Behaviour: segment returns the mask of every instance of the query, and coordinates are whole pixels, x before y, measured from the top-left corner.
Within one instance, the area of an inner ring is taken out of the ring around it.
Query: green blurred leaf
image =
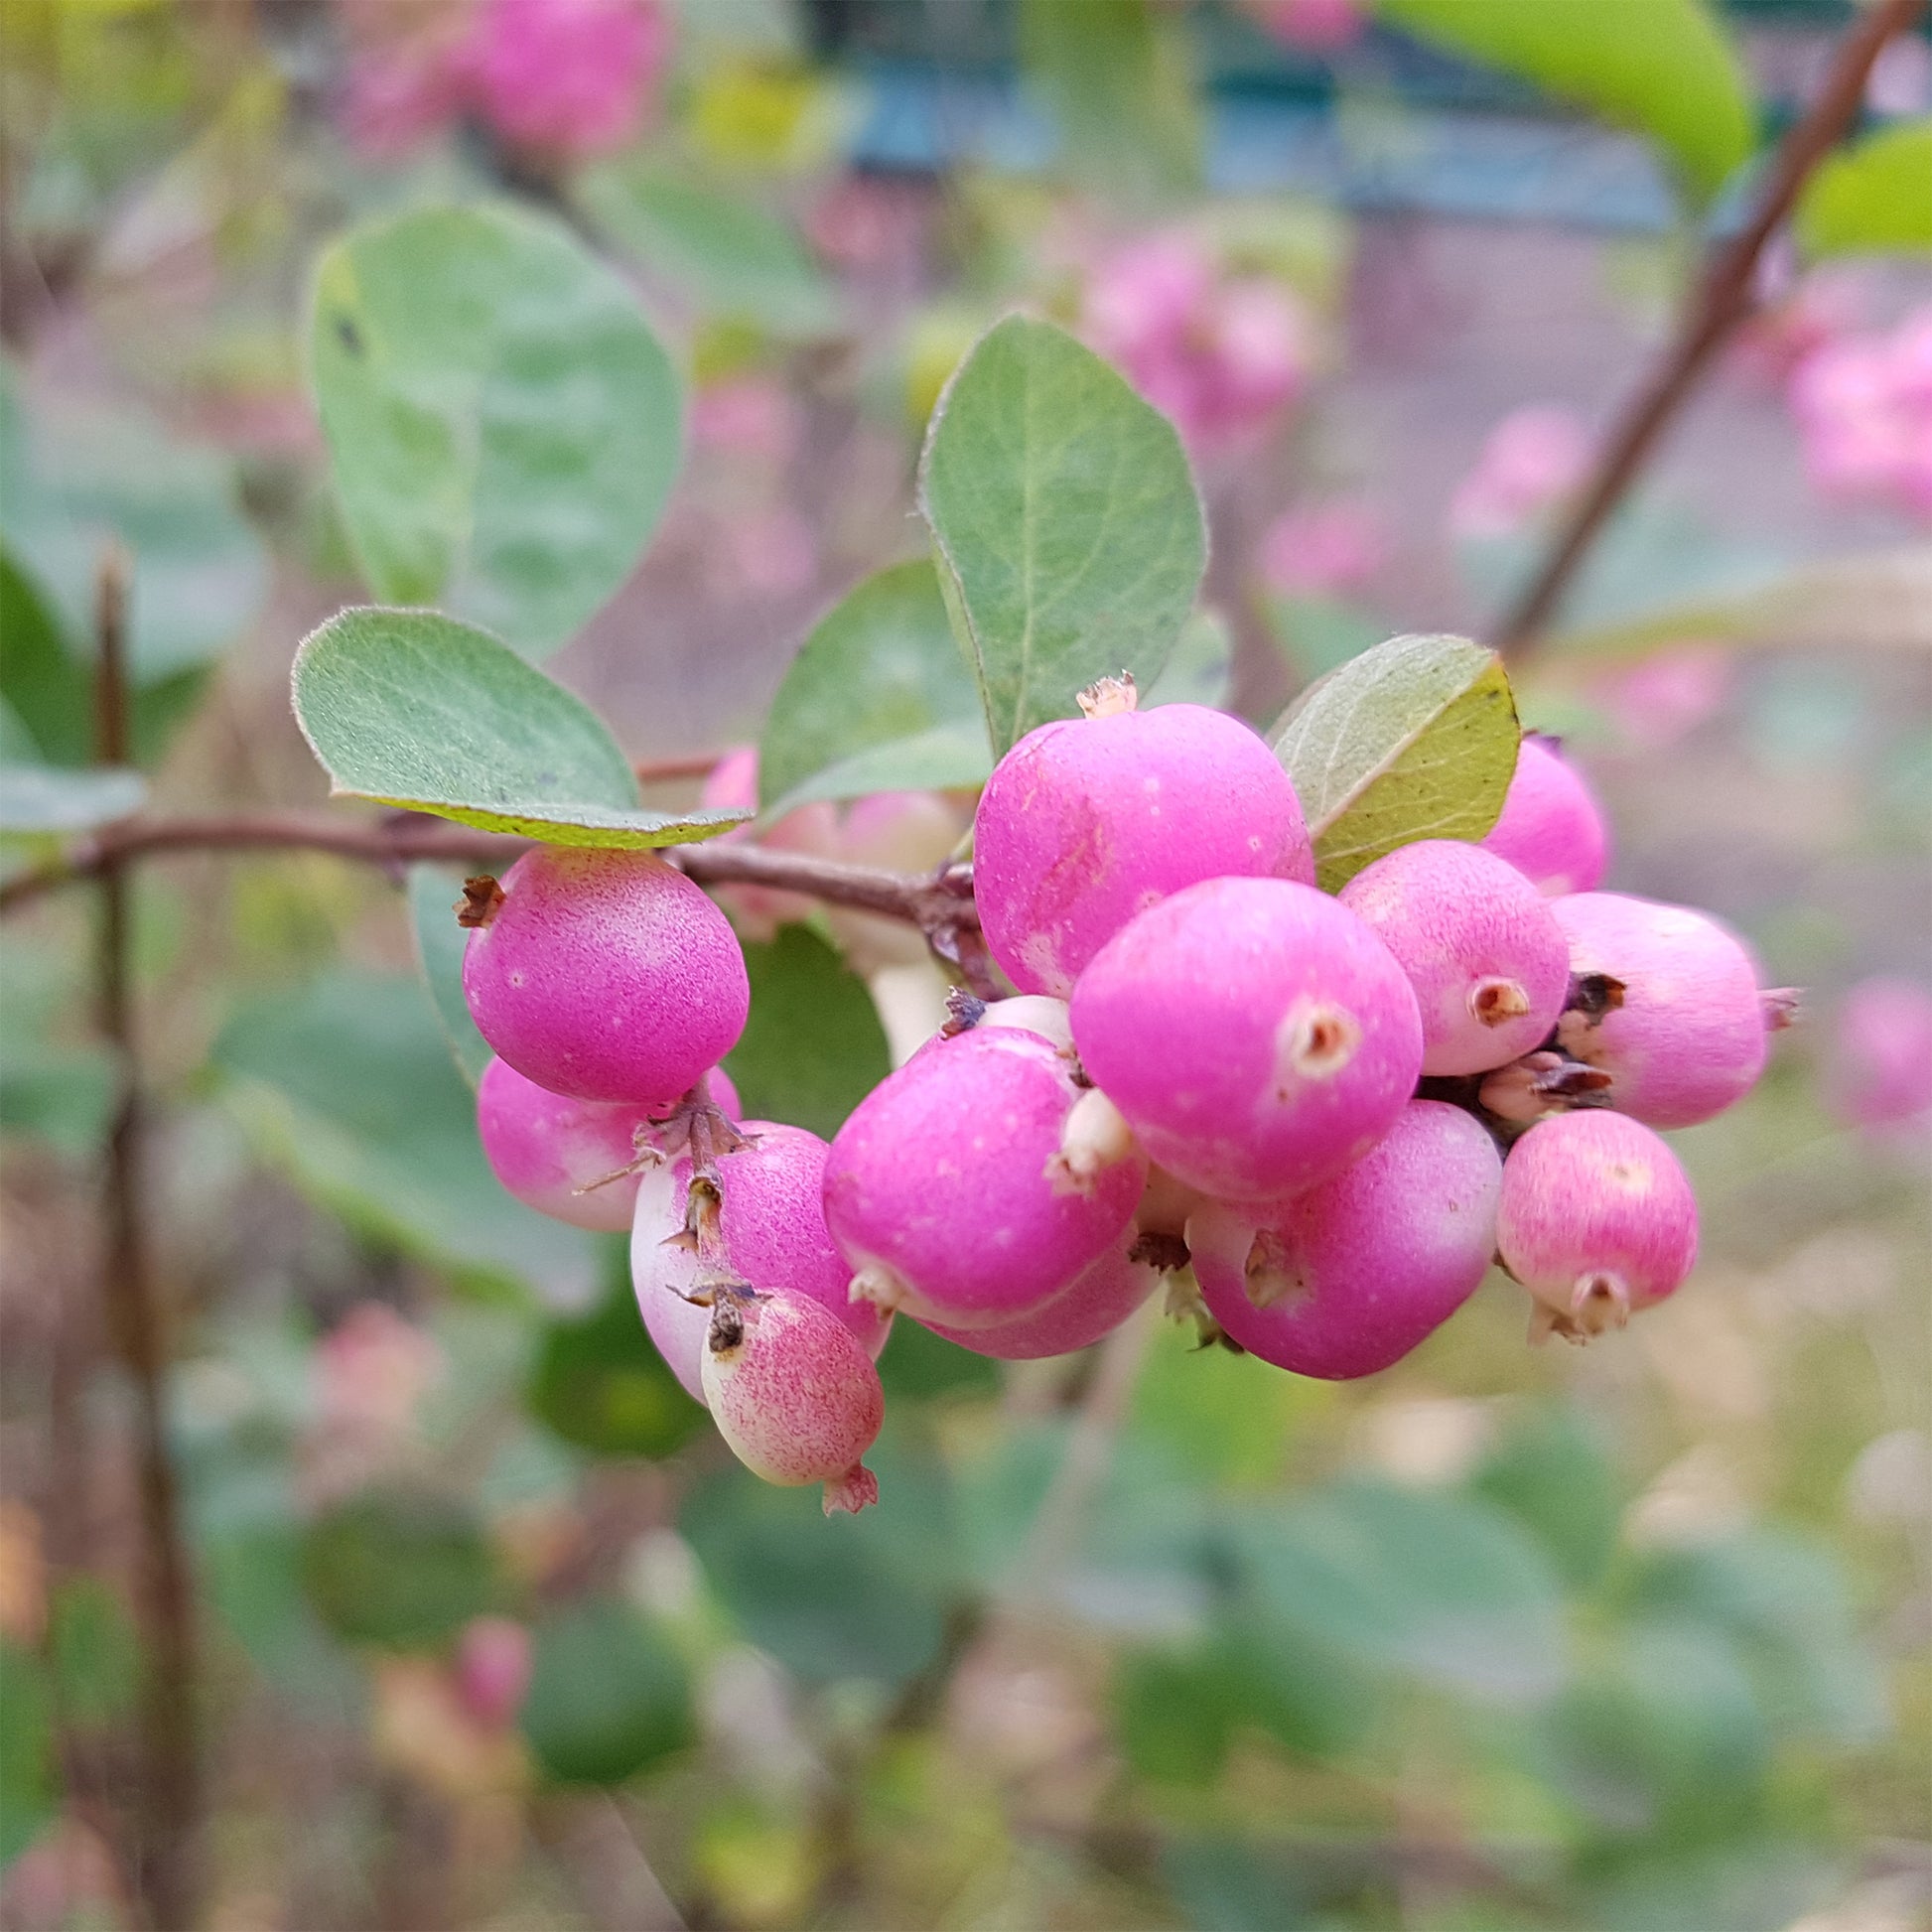
[[[1610,124],[1648,136],[1663,148],[1695,200],[1707,203],[1752,152],[1755,136],[1753,102],[1743,66],[1713,7],[1696,0],[1373,0],[1379,18],[1468,58],[1505,69],[1593,111]]]
[[[49,1635],[54,1674],[66,1720],[69,1724],[95,1727],[114,1724],[132,1714],[137,1702],[142,1671],[140,1643],[133,1618],[118,1592],[103,1578],[81,1575],[63,1582],[50,1596]]]
[[[1355,606],[1338,599],[1306,597],[1269,597],[1263,604],[1275,643],[1288,657],[1301,683],[1319,678],[1386,639],[1389,630],[1384,621]]]
[[[1520,731],[1508,679],[1497,654],[1458,636],[1398,636],[1350,660],[1304,692],[1276,728],[1273,747],[1298,790],[1313,838],[1320,886],[1333,893],[1370,863],[1404,844],[1427,838],[1479,839],[1494,825],[1515,766]]]
[[[1042,721],[1075,714],[1077,692],[1101,676],[1128,670],[1150,688],[1164,668],[1193,603],[1207,553],[1202,507],[1176,433],[1109,365],[1053,325],[1012,315],[986,334],[954,372],[932,417],[920,470],[919,506],[932,532],[941,582],[958,636],[975,672],[996,755]]]
[[[724,1065],[741,1093],[746,1118],[786,1122],[830,1139],[858,1103],[891,1071],[891,1061],[884,1031],[865,983],[807,925],[783,925],[768,944],[750,943],[744,947],[751,987],[751,1012],[745,1032]]]
[[[0,1131],[36,1136],[72,1160],[85,1159],[99,1148],[114,1101],[115,1082],[113,1058],[103,1047],[62,1046],[8,1024],[0,1047]]]
[[[1286,1375],[1254,1356],[1199,1345],[1190,1324],[1159,1323],[1132,1397],[1132,1422],[1143,1440],[1161,1445],[1188,1469],[1209,1482],[1256,1487],[1278,1481],[1293,1448],[1296,1418],[1323,1396],[1308,1379]]]
[[[1112,1691],[1116,1739],[1136,1775],[1153,1783],[1202,1787],[1214,1783],[1225,1764],[1240,1705],[1214,1657],[1157,1651],[1128,1654],[1116,1670]]]
[[[933,566],[923,559],[878,571],[851,590],[815,626],[788,669],[767,718],[759,746],[759,774],[765,813],[774,817],[811,800],[856,797],[880,791],[978,786],[990,772],[991,764],[975,682],[957,647]]]
[[[1517,1419],[1485,1457],[1470,1484],[1477,1494],[1506,1510],[1536,1534],[1569,1586],[1584,1590],[1601,1580],[1616,1546],[1625,1495],[1600,1433],[1582,1409],[1566,1404],[1541,1407]]]
[[[1827,156],[1805,185],[1792,219],[1801,251],[1810,258],[1862,253],[1922,254],[1932,252],[1932,117],[1896,122]]]
[[[474,1091],[492,1054],[470,1014],[462,983],[462,964],[469,934],[456,918],[456,908],[462,901],[463,872],[425,862],[408,868],[407,893],[418,965],[438,1021],[460,1074]]]
[[[895,1321],[893,1335],[878,1365],[889,1404],[930,1400],[948,1396],[983,1396],[997,1394],[1002,1386],[999,1366],[994,1360],[941,1337],[910,1317]]]
[[[627,285],[559,224],[507,207],[431,207],[366,224],[336,240],[319,264],[310,327],[311,374],[348,536],[375,597],[393,604],[443,603],[539,657],[573,633],[626,579],[661,515],[681,460],[681,405],[677,376]]]
[[[88,677],[67,642],[59,614],[5,546],[0,544],[0,691],[43,759],[60,765],[84,763],[90,756],[91,722]]]
[[[52,1701],[44,1667],[35,1656],[8,1640],[0,1639],[0,1866],[4,1866],[25,1851],[58,1814],[59,1802],[52,1725]]]
[[[389,1648],[421,1648],[446,1639],[471,1618],[497,1607],[498,1587],[491,1552],[482,1525],[469,1511],[446,1499],[408,1491],[365,1492],[331,1509],[308,1527],[302,1540],[301,1569],[306,1594],[325,1624],[345,1642]]]
[[[705,1412],[680,1386],[644,1330],[629,1280],[627,1251],[621,1251],[604,1302],[584,1317],[549,1321],[541,1333],[526,1396],[527,1410],[560,1439],[601,1455],[665,1457],[705,1425]]]
[[[332,619],[303,641],[293,668],[294,710],[312,749],[331,776],[333,792],[429,812],[475,826],[562,844],[602,847],[649,847],[704,839],[743,821],[747,813],[722,810],[666,814],[638,809],[635,773],[600,719],[584,703],[484,631],[432,613],[356,608]]]
[[[0,763],[0,834],[66,833],[84,830],[121,819],[140,809],[146,798],[147,786],[139,772],[120,767],[78,769],[48,765]]]
[[[696,1730],[688,1674],[678,1653],[627,1603],[605,1596],[576,1603],[543,1620],[534,1632],[531,1682],[520,1716],[521,1728],[544,1772],[561,1783],[618,1785],[695,1742]]]
[[[1231,686],[1235,640],[1227,620],[1219,611],[1196,611],[1184,623],[1174,649],[1152,689],[1141,696],[1143,707],[1184,702],[1223,710],[1227,705]]]
[[[1270,1857],[1241,1839],[1220,1834],[1190,1833],[1177,1834],[1160,1850],[1160,1872],[1188,1926],[1202,1932],[1316,1932],[1306,1888],[1306,1877],[1281,1857]]]
[[[475,1289],[521,1294],[532,1283],[566,1295],[593,1278],[596,1252],[590,1236],[524,1208],[498,1185],[477,1142],[473,1096],[458,1075],[417,985],[407,977],[344,971],[323,976],[298,992],[265,997],[240,1009],[218,1036],[211,1058],[228,1082],[227,1096],[268,1159],[285,1168],[307,1192],[361,1230],[443,1269]]]
[[[839,293],[787,223],[738,194],[672,175],[650,162],[628,161],[599,167],[578,178],[573,192],[594,224],[621,249],[677,287],[709,317],[750,323],[780,337],[809,339],[837,333],[844,321]]]

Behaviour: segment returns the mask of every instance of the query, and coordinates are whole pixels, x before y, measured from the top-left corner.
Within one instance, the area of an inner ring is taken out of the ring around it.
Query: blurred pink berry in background
[[[1932,1117],[1932,991],[1904,977],[1872,976],[1857,983],[1842,1002],[1827,1055],[1823,1084],[1834,1112],[1849,1124],[1876,1131],[1898,1128]]]
[[[1869,299],[1865,278],[1850,270],[1822,270],[1800,276],[1788,245],[1775,255],[1769,249],[1760,265],[1757,309],[1738,330],[1729,351],[1731,367],[1751,382],[1782,390],[1796,367],[1815,350],[1859,327]]]
[[[385,161],[402,157],[453,121],[464,108],[463,89],[453,47],[439,45],[365,53],[351,63],[341,112],[344,135],[367,159]]]
[[[325,1430],[341,1430],[387,1439],[399,1438],[411,1427],[419,1400],[443,1374],[444,1354],[435,1339],[382,1303],[366,1302],[354,1307],[318,1345],[315,1358],[318,1421]]]
[[[471,1619],[460,1635],[455,1662],[455,1680],[460,1703],[467,1714],[487,1728],[504,1728],[514,1722],[528,1688],[532,1664],[531,1637],[527,1627],[505,1616],[485,1615]]]
[[[1128,242],[1105,258],[1090,277],[1083,299],[1082,327],[1097,349],[1117,364],[1147,399],[1173,419],[1184,440],[1199,452],[1223,448],[1266,424],[1305,388],[1311,358],[1308,317],[1294,293],[1266,276],[1227,276],[1201,243],[1188,236],[1169,232]]]
[[[798,405],[779,380],[754,373],[707,384],[696,391],[691,404],[691,432],[697,445],[732,455],[757,459],[776,467],[786,462],[796,452],[801,432]]]
[[[1913,311],[1893,331],[1847,336],[1822,345],[1803,359],[1792,376],[1788,398],[1804,441],[1806,467],[1814,484],[1828,494],[1888,502],[1916,516],[1932,521],[1932,305]]]
[[[1636,667],[1603,682],[1598,694],[1628,744],[1641,750],[1660,751],[1674,745],[1720,711],[1736,684],[1736,657],[1719,644],[1691,643],[1657,653]]]
[[[799,895],[756,886],[721,887],[716,895],[746,938],[768,942],[778,926],[808,919],[816,908],[816,902]],[[758,834],[758,843],[767,848],[828,858],[839,854],[839,826],[834,806],[816,801],[788,814]],[[756,810],[759,804],[759,755],[756,746],[742,746],[727,753],[706,776],[699,804],[713,808],[736,807]],[[736,828],[722,837],[733,842],[751,838],[752,827]]]
[[[1454,490],[1449,513],[1450,532],[1460,539],[1483,539],[1513,534],[1579,485],[1592,457],[1593,438],[1580,414],[1563,405],[1529,405],[1510,412],[1490,431],[1474,466]]]
[[[1893,117],[1916,116],[1932,111],[1932,46],[1915,34],[1897,33],[1887,42],[1870,69],[1865,87],[1865,104],[1874,114]]]
[[[1257,551],[1261,575],[1270,588],[1286,596],[1311,597],[1336,596],[1361,589],[1387,559],[1387,536],[1375,511],[1363,501],[1338,498],[1330,502],[1297,507],[1282,514],[1263,535]]]
[[[1273,39],[1311,53],[1332,53],[1353,44],[1368,27],[1367,10],[1355,0],[1250,0],[1246,11]]]

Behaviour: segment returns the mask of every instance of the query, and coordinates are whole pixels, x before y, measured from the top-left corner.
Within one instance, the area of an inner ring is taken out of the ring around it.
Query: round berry
[[[1493,1252],[1503,1165],[1487,1132],[1470,1114],[1441,1102],[1412,1100],[1388,1133],[1360,1162],[1295,1199],[1261,1210],[1206,1203],[1188,1220],[1187,1237],[1203,1299],[1215,1321],[1248,1352],[1302,1375],[1340,1380],[1376,1373],[1404,1357],[1460,1308],[1483,1277]]]
[[[1609,840],[1604,813],[1585,779],[1558,752],[1554,741],[1528,735],[1521,742],[1516,768],[1500,816],[1481,844],[1525,875],[1546,896],[1591,891],[1599,884],[1609,861]]]
[[[975,822],[974,877],[982,927],[992,955],[1022,992],[1067,998],[1078,975],[1106,941],[1151,903],[1200,881],[1230,874],[1313,881],[1310,836],[1293,785],[1266,744],[1241,721],[1202,706],[1173,703],[1144,712],[1128,709],[1042,726],[1027,736],[999,762],[981,798]]]
[[[1114,1101],[1153,1161],[1182,1181],[1220,1199],[1271,1200],[1298,1193],[1357,1161],[1389,1130],[1413,1092],[1422,1064],[1422,1028],[1414,993],[1392,954],[1354,913],[1313,888],[1288,881],[1229,878],[1188,887],[1141,914],[1101,950],[1081,978],[1070,1006],[1074,1038],[1086,1074]]]
[[[1698,1207],[1689,1181],[1670,1148],[1652,1130],[1616,1112],[1598,1108],[1553,1116],[1532,1127],[1513,1148],[1504,1166],[1496,1239],[1502,1262],[1539,1303],[1538,1332],[1553,1330],[1580,1339],[1623,1324],[1631,1313],[1669,1297],[1691,1272],[1698,1248]]]
[[[1148,1260],[1133,1258],[1142,1238],[1132,1226],[1114,1245],[1039,1309],[1009,1321],[975,1329],[960,1329],[929,1322],[935,1333],[981,1354],[1001,1360],[1034,1360],[1074,1352],[1089,1346],[1117,1328],[1145,1303],[1160,1281],[1160,1270]]]
[[[1406,973],[1417,997],[1424,1032],[1424,1075],[1463,1075],[1498,1067],[1536,1049],[1546,1040],[1564,1007],[1570,976],[1568,944],[1544,897],[1514,867],[1473,845],[1448,839],[1407,844],[1367,867],[1343,888],[1339,899],[1377,934]]]
[[[1147,1160],[1130,1137],[1084,1101],[1068,1062],[1050,1043],[1025,1031],[989,1028],[931,1042],[864,1099],[833,1141],[824,1178],[826,1225],[856,1272],[852,1293],[952,1327],[979,1327],[1027,1314],[1073,1282],[1126,1228],[1145,1185]]]
[[[737,1042],[748,1015],[749,986],[743,954],[726,918],[699,888],[651,853],[543,846],[522,855],[502,879],[498,902],[469,939],[462,970],[466,997],[479,1029],[495,1052],[525,1077],[554,1092],[588,1100],[667,1103],[684,1093]]]
[[[1569,943],[1571,969],[1587,1002],[1563,1016],[1559,1041],[1570,1054],[1610,1074],[1609,1105],[1654,1127],[1680,1129],[1712,1118],[1747,1093],[1763,1069],[1767,1051],[1767,1020],[1754,960],[1741,940],[1717,920],[1689,908],[1612,894],[1578,894],[1551,902]]]

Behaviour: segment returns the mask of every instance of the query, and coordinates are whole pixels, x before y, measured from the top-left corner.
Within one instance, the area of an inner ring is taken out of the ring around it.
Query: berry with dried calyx
[[[1529,734],[1521,742],[1516,768],[1497,822],[1480,844],[1521,872],[1547,896],[1593,891],[1609,864],[1609,838],[1603,811],[1583,776],[1561,755],[1556,741]]]

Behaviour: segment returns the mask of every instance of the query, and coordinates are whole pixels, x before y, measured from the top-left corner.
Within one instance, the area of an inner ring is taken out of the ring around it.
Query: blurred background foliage
[[[1001,1368],[906,1324],[888,1349],[880,1507],[836,1522],[734,1464],[642,1336],[621,1244],[544,1222],[497,1189],[475,1143],[468,1018],[448,1002],[450,879],[386,880],[316,853],[177,857],[132,887],[152,1246],[173,1350],[164,1399],[196,1588],[206,1782],[194,1922],[221,1928],[643,1926],[1911,1932],[1932,1919],[1932,1456],[1923,1019],[1863,1023],[1873,980],[1924,980],[1932,898],[1932,50],[1920,29],[1881,58],[1853,137],[1813,180],[1736,345],[1597,550],[1517,691],[1529,721],[1565,733],[1612,805],[1617,887],[1719,908],[1813,1005],[1752,1100],[1681,1142],[1706,1206],[1706,1260],[1678,1301],[1588,1352],[1525,1349],[1521,1301],[1498,1281],[1408,1362],[1358,1387],[1304,1383],[1150,1324],[1127,1355]],[[494,624],[600,706],[635,759],[680,761],[758,739],[793,652],[814,634],[769,729],[789,799],[976,779],[985,759],[967,686],[872,698],[864,610],[812,626],[861,573],[907,558],[912,460],[938,386],[982,328],[1016,305],[1073,325],[1179,422],[1209,503],[1214,610],[1171,679],[1264,723],[1303,682],[1396,628],[1483,630],[1527,570],[1771,141],[1815,87],[1847,7],[1688,0],[0,0],[4,227],[0,232],[0,730],[9,869],[141,798],[206,813],[320,800],[285,695],[296,638],[364,595],[443,598]],[[30,1928],[147,1923],[131,1792],[152,1649],[139,1612],[135,1404],[101,1301],[100,1152],[118,1089],[92,1015],[86,894],[8,919],[0,1069],[5,1284],[0,1300],[0,1918]],[[485,354],[427,244],[388,266],[448,301],[390,406],[424,408],[475,375],[511,415],[599,397],[602,290],[633,287],[677,369],[686,457],[673,488],[661,434],[612,485],[481,468],[466,514],[507,530],[495,575],[417,581],[374,554],[419,502],[391,472],[362,492],[325,445],[331,340],[309,318],[324,250],[373,316],[384,299],[368,221],[434,205],[512,202],[541,222],[499,274],[525,355]],[[822,915],[749,945],[754,1021],[730,1065],[749,1109],[829,1133],[884,1071],[916,967]],[[134,772],[91,772],[95,571],[109,544],[130,559]],[[561,590],[517,549],[531,494],[585,540]],[[811,785],[862,740],[872,778]]]

